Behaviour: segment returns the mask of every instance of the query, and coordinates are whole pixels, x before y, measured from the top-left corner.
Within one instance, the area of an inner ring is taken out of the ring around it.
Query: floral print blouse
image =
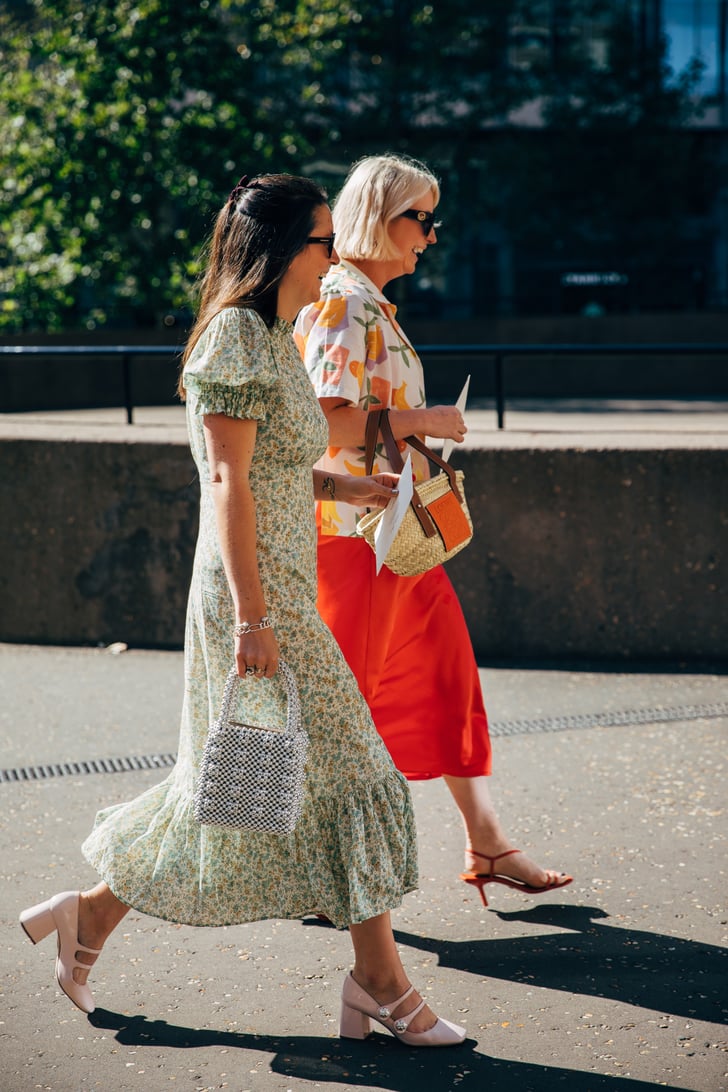
[[[331,270],[323,282],[320,300],[301,312],[295,325],[294,336],[318,397],[344,398],[351,405],[368,411],[375,408],[415,409],[425,407],[424,377],[421,361],[396,320],[396,308],[371,281],[351,263],[343,261]],[[321,534],[350,536],[356,534],[356,524],[367,509],[321,500],[317,505],[317,522]],[[330,446],[316,465],[327,472],[365,475],[365,448]],[[428,462],[420,453],[409,448],[415,479],[420,481],[428,476]],[[392,470],[382,445],[378,443],[375,454],[374,473]],[[398,444],[405,459],[408,447],[403,440]]]

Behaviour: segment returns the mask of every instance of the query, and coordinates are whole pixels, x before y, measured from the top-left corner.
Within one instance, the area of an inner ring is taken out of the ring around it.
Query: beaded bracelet
[[[272,628],[273,624],[271,618],[267,615],[263,615],[258,623],[250,623],[246,621],[239,623],[234,626],[234,636],[236,637],[245,635],[249,633],[256,632]]]

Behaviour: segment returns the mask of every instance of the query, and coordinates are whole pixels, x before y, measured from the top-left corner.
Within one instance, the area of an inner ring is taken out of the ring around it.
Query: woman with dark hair
[[[93,890],[65,892],[22,912],[20,921],[34,943],[55,930],[58,936],[57,982],[83,1012],[95,1008],[86,977],[105,940],[130,908],[171,921],[208,927],[269,918],[298,918],[315,909],[351,932],[356,961],[343,986],[340,1034],[363,1039],[374,1018],[410,1047],[461,1043],[465,1030],[433,1015],[410,986],[395,945],[389,913],[417,883],[412,806],[407,784],[391,762],[343,656],[317,611],[314,499],[330,496],[347,503],[382,506],[397,487],[395,474],[355,477],[311,470],[327,444],[327,425],[291,335],[297,311],[318,297],[321,280],[336,259],[331,214],[322,191],[309,180],[285,175],[265,175],[238,183],[218,216],[210,244],[199,313],[184,355],[180,389],[187,402],[188,433],[201,484],[200,526],[189,598],[185,642],[185,689],[177,764],[168,778],[133,800],[101,810],[82,851],[103,879]],[[251,680],[240,688],[239,717],[247,724],[279,723],[286,704],[276,674],[282,656],[296,675],[309,743],[303,814],[293,834],[278,835],[199,825],[193,814],[193,798],[209,723],[219,709],[230,665]]]

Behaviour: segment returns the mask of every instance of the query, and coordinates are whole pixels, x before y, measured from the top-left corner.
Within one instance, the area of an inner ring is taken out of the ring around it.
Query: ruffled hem
[[[269,391],[266,385],[255,381],[251,381],[241,386],[232,387],[224,384],[201,382],[193,376],[187,376],[186,381],[187,394],[194,392],[195,397],[192,409],[197,416],[217,414],[243,419],[263,421],[267,416],[267,403],[269,399]]]
[[[83,855],[122,902],[136,910],[169,921],[197,926],[220,926],[273,918],[299,918],[315,910],[323,911],[339,929],[399,907],[404,896],[417,887],[416,833],[411,800],[405,779],[395,770],[375,783],[357,782],[349,793],[335,798],[307,796],[299,825],[293,834],[283,836],[199,826],[193,815],[191,793],[177,784],[174,775],[130,802],[100,811],[94,828],[82,847]]]
[[[418,883],[415,821],[410,794],[405,778],[396,770],[374,784],[362,782],[357,785],[357,791],[335,798],[328,797],[317,800],[305,811],[295,835],[300,858],[306,860],[309,884],[314,895],[316,908],[324,911],[337,927],[360,923],[400,905],[404,894],[415,889]]]

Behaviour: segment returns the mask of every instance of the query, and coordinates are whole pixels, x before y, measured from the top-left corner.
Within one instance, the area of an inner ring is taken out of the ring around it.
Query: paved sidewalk
[[[464,447],[518,446],[537,441],[539,446],[594,445],[613,447],[726,446],[728,442],[728,399],[514,399],[506,404],[505,430],[498,430],[493,400],[471,400],[466,413],[468,432]],[[123,408],[0,413],[0,433],[4,437],[26,436],[58,438],[137,440],[187,442],[183,405],[166,406],[142,406],[134,408],[134,425],[128,426]]]
[[[393,916],[398,940],[411,977],[440,1012],[468,1026],[468,1042],[453,1050],[409,1051],[383,1033],[364,1043],[337,1039],[338,993],[352,956],[348,936],[316,923],[270,921],[210,930],[171,925],[131,912],[110,942],[92,977],[98,1011],[88,1020],[59,993],[52,978],[54,947],[50,938],[33,949],[16,923],[19,909],[61,890],[95,881],[78,850],[99,806],[131,797],[162,778],[165,770],[78,774],[0,783],[3,951],[1,1092],[168,1089],[276,1092],[307,1090],[499,1090],[592,1092],[659,1087],[714,1092],[727,1088],[725,854],[725,742],[728,723],[728,679],[716,675],[485,669],[482,678],[494,731],[494,796],[513,839],[549,866],[569,869],[577,877],[571,887],[537,898],[490,885],[488,910],[458,878],[462,840],[459,820],[442,781],[413,785],[420,837],[421,886]],[[0,646],[2,769],[8,770],[84,760],[163,755],[175,751],[182,681],[182,653]]]

